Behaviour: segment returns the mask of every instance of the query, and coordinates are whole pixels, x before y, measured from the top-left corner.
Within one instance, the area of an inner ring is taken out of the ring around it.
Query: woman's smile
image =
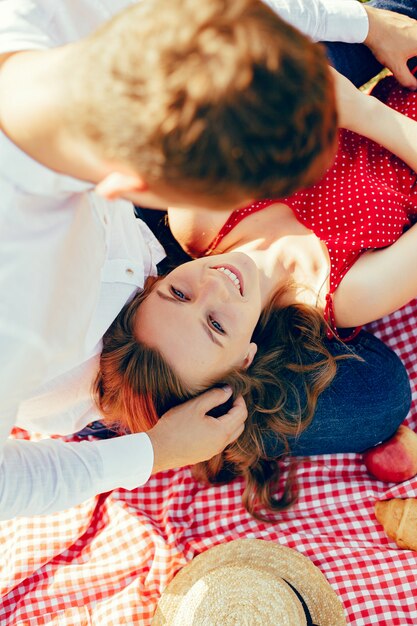
[[[221,265],[223,266],[213,268],[224,274],[233,284],[237,289],[242,296],[243,294],[243,280],[241,274],[234,266],[227,265]]]

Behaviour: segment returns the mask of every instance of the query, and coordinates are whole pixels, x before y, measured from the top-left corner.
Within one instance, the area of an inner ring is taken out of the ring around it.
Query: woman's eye
[[[225,330],[223,328],[220,323],[215,320],[211,318],[209,318],[210,325],[218,332],[221,334],[225,334]]]
[[[177,298],[181,300],[185,300],[187,299],[184,293],[172,286],[171,285],[170,289],[173,295]]]

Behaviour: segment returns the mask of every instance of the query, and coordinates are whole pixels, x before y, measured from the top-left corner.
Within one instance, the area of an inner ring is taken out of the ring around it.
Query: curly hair
[[[205,3],[194,0],[149,0],[127,8],[87,38],[77,44],[75,59],[77,69],[65,76],[75,104],[68,108],[66,121],[75,132],[80,129],[107,159],[124,163],[139,172],[150,186],[165,184],[172,189],[203,195],[217,200],[222,207],[225,199],[233,197],[237,204],[250,198],[283,197],[318,180],[330,164],[336,149],[337,116],[333,81],[324,49],[281,19],[260,0],[211,0]]]
[[[252,363],[247,370],[235,368],[211,384],[230,384],[234,396],[242,394],[249,410],[244,433],[220,454],[210,460],[193,466],[194,477],[213,483],[227,482],[237,476],[243,476],[245,480],[243,504],[253,516],[263,520],[268,519],[261,510],[278,511],[294,503],[297,494],[295,473],[291,464],[283,484],[282,496],[278,498],[275,494],[283,470],[275,455],[272,459],[265,442],[272,439],[281,450],[280,459],[287,458],[290,452],[288,438],[297,437],[312,421],[318,396],[331,382],[336,372],[336,358],[329,353],[323,341],[325,325],[322,315],[315,308],[300,304],[279,307],[279,302],[284,292],[281,288],[263,311],[253,334],[258,350]],[[147,431],[169,409],[193,396],[158,351],[138,342],[134,334],[134,319],[139,306],[159,280],[151,277],[143,291],[127,304],[105,334],[99,372],[94,387],[95,400],[107,423],[129,432]]]

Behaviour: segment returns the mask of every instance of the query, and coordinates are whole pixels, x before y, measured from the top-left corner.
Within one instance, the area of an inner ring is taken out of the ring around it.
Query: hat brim
[[[199,555],[180,570],[162,594],[152,622],[152,626],[175,625],[180,623],[177,618],[181,615],[181,626],[207,626],[221,624],[244,624],[268,626],[279,626],[275,615],[273,583],[282,579],[296,589],[306,604],[314,624],[321,626],[346,626],[342,603],[320,570],[306,557],[294,550],[269,541],[254,539],[239,539],[215,546]],[[241,599],[242,616],[234,622],[226,601],[228,594]],[[216,589],[212,582],[216,580],[216,569],[219,573],[219,587]],[[224,608],[225,613],[223,618],[218,614],[219,606]],[[238,574],[245,571],[250,572],[250,579]],[[260,609],[264,602],[265,611],[260,618]],[[221,602],[216,604],[216,596],[222,595]],[[224,579],[225,571],[229,574],[228,579]],[[213,609],[213,616],[208,615]]]

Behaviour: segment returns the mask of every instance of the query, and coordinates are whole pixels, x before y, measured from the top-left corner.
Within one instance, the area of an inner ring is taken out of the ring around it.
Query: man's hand
[[[214,418],[207,415],[210,410],[226,401],[231,395],[231,388],[214,388],[187,402],[172,409],[163,415],[154,427],[146,432],[151,440],[154,450],[154,459],[153,474],[162,470],[180,467],[207,460],[220,452],[242,433],[247,415],[247,409],[242,397],[237,398],[228,413],[218,418]]]
[[[417,89],[417,80],[410,71],[407,65],[408,60],[417,55],[417,20],[408,17],[395,12],[370,7],[363,5],[368,15],[369,25],[368,35],[364,42],[370,49],[380,63],[391,70],[398,81],[404,86],[413,90]]]

